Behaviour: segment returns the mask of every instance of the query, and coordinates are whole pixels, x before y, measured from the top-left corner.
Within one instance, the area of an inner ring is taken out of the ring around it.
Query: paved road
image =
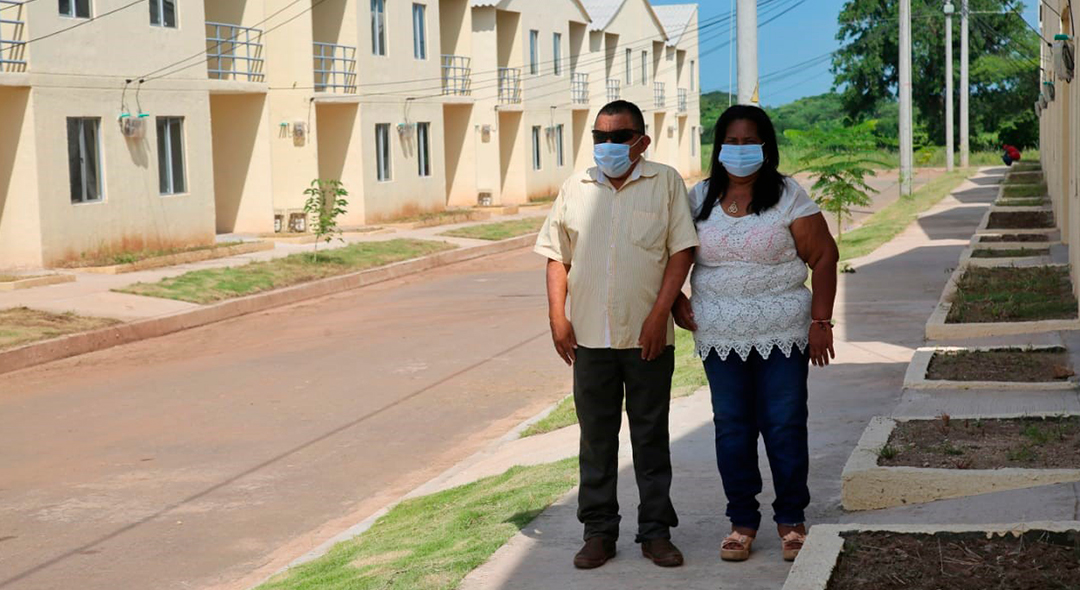
[[[6,375],[0,386],[0,584],[4,590],[238,588],[256,580],[459,461],[566,393],[570,375],[549,347],[541,261],[525,250],[411,278]]]

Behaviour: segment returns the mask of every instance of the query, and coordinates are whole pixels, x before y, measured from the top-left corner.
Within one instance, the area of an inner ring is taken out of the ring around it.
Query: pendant
[[[739,210],[737,202],[733,200],[729,207],[727,209],[728,212],[732,214],[736,214],[740,211]]]

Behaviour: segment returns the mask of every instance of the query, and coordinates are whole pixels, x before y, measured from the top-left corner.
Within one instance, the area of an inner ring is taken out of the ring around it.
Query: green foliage
[[[338,227],[337,218],[346,212],[347,202],[344,197],[348,197],[348,193],[340,181],[315,179],[304,193],[308,198],[305,203],[304,211],[309,217],[311,230],[316,236],[315,248],[313,252],[313,261],[318,262],[318,242],[325,241],[328,245],[335,237],[343,243],[342,230]]]
[[[874,175],[874,170],[884,164],[876,155],[877,139],[873,134],[877,121],[869,121],[849,127],[832,126],[828,127],[818,126],[805,131],[789,130],[785,134],[801,154],[801,159],[806,163],[800,172],[809,172],[815,180],[811,190],[816,201],[824,212],[835,216],[839,232],[838,241],[843,239],[843,221],[850,218],[852,207],[868,206],[872,203],[870,195],[878,191],[867,184],[866,175]]]

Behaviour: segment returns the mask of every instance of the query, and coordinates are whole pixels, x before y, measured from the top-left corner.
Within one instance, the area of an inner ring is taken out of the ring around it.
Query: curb
[[[433,255],[358,272],[235,299],[189,311],[34,343],[0,353],[0,374],[11,372],[50,362],[169,334],[315,298],[338,293],[418,273],[448,265],[506,252],[530,246],[535,242],[536,234],[530,234],[490,244],[438,253]]]
[[[1049,351],[1065,351],[1065,347],[1058,345],[1000,345],[996,346],[958,347],[951,346],[923,347],[917,349],[910,363],[904,379],[904,389],[934,390],[983,390],[1033,392],[1038,391],[1069,391],[1076,390],[1078,386],[1075,378],[1062,381],[1034,382],[976,381],[934,380],[927,378],[929,366],[934,356],[939,353],[967,351],[974,352],[1009,351],[1028,351],[1032,352]]]
[[[4,283],[0,283],[0,291],[13,291],[31,288],[72,282],[76,281],[76,276],[68,274],[55,274],[50,275],[19,280]]]

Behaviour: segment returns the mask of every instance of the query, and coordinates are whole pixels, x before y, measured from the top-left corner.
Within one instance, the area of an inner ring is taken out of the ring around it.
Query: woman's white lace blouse
[[[697,353],[704,359],[714,350],[723,361],[734,350],[744,362],[755,348],[763,358],[767,358],[775,346],[789,357],[794,346],[805,352],[811,323],[811,292],[805,285],[808,275],[807,265],[798,255],[790,227],[796,219],[816,214],[821,211],[795,180],[788,178],[779,203],[760,215],[752,214],[737,218],[727,214],[718,203],[707,220],[696,222],[700,242],[691,278],[692,293],[691,302],[698,328],[695,335]],[[701,213],[709,182],[704,180],[689,193],[690,205],[695,218]]]

